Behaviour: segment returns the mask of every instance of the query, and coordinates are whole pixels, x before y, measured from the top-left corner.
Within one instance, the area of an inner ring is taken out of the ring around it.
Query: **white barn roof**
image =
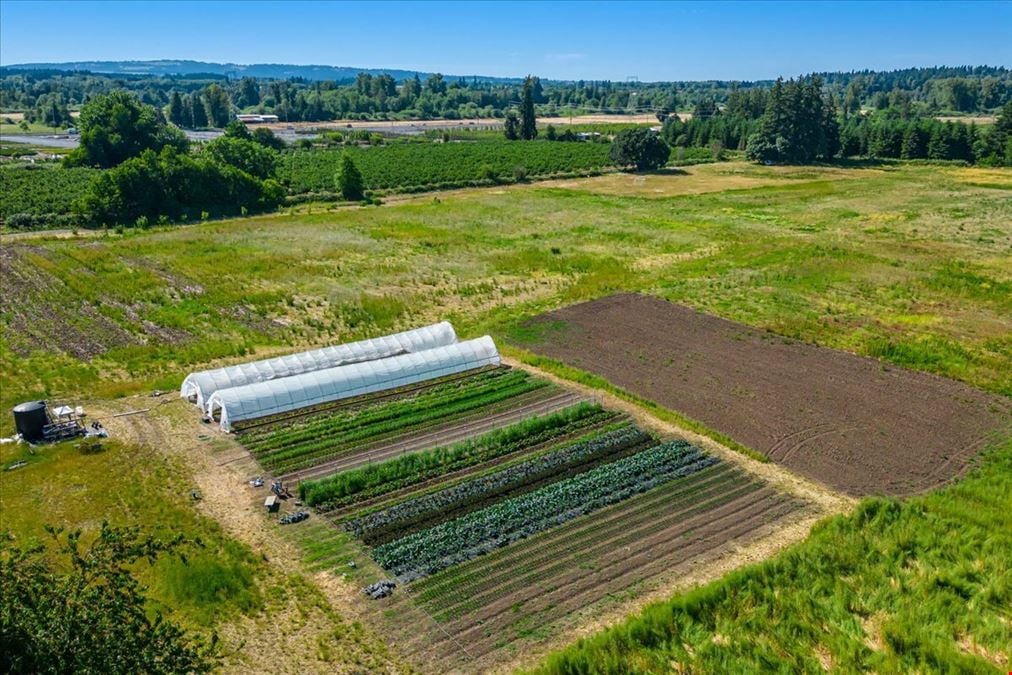
[[[207,408],[210,414],[220,411],[220,426],[228,432],[234,422],[262,417],[336,400],[399,387],[486,366],[500,365],[500,356],[492,339],[488,335],[477,339],[393,357],[357,363],[215,391],[208,399]]]
[[[203,408],[205,403],[215,391],[355,363],[386,358],[402,354],[421,351],[456,343],[457,337],[451,324],[446,321],[395,334],[278,357],[192,373],[185,378],[180,389],[180,396],[184,398],[196,397],[196,404]]]

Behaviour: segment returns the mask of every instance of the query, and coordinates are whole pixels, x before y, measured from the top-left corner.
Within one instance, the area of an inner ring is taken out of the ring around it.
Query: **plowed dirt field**
[[[852,495],[905,495],[933,488],[963,474],[992,435],[1012,422],[1012,402],[942,377],[907,370],[868,358],[799,342],[645,295],[620,294],[550,312],[528,322],[523,347],[600,376],[622,388],[699,421],[800,474]]]

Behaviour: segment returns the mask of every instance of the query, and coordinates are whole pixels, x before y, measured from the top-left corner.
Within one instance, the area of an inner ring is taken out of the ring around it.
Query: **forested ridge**
[[[47,69],[5,68],[0,73],[0,110],[21,111],[38,120],[62,124],[70,118],[64,114],[95,96],[117,90],[133,91],[144,103],[163,109],[180,127],[224,126],[216,110],[277,114],[283,121],[320,121],[336,119],[404,119],[502,117],[520,102],[524,79],[508,80],[474,77],[450,77],[438,73],[398,77],[403,71],[390,73],[360,72],[353,78],[327,80],[293,77],[282,79],[235,77],[218,73],[193,73],[182,75],[131,75]],[[885,109],[900,95],[930,114],[965,114],[994,112],[1012,98],[1012,71],[1004,67],[965,66],[906,69],[886,72],[862,71],[816,74],[825,90],[846,110]],[[576,81],[550,81],[535,78],[534,101],[540,115],[601,112],[616,113],[651,113],[688,112],[701,105],[723,106],[736,92],[772,89],[774,80],[746,82],[721,81],[623,82],[586,80]]]

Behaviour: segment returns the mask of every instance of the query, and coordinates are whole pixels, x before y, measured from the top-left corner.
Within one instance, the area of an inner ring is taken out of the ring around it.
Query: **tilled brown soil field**
[[[645,295],[621,294],[557,310],[531,320],[525,348],[600,376],[622,388],[699,421],[799,473],[852,495],[905,495],[930,489],[963,474],[994,433],[1007,429],[1012,419],[1012,402],[944,378],[887,365],[876,360],[805,344]]]

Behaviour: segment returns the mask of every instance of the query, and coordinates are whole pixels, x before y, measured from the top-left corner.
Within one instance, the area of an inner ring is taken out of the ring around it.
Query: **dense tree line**
[[[979,126],[912,115],[899,108],[890,108],[868,115],[850,117],[841,128],[841,154],[846,157],[860,156],[907,159],[960,160],[975,163],[1012,166],[1012,102],[1006,103],[993,125]]]
[[[223,75],[151,76],[110,76],[84,72],[6,70],[0,80],[0,108],[30,112],[35,117],[53,111],[54,95],[58,111],[79,106],[95,96],[122,89],[133,92],[143,103],[162,109],[175,124],[186,127],[225,126],[226,110],[276,114],[284,121],[318,121],[342,118],[423,118],[503,117],[520,105],[526,80],[507,81],[472,78],[450,78],[437,74],[395,80],[391,75],[361,73],[352,81],[313,81],[297,78],[283,80],[231,79]],[[897,92],[926,115],[947,112],[992,112],[1012,98],[1012,71],[1006,68],[970,67],[909,69],[889,72],[820,73],[825,92],[833,95],[845,114],[894,106]],[[676,110],[729,108],[735,95],[744,92],[767,92],[776,84],[772,81],[744,82],[709,81],[640,83],[600,81],[548,82],[532,77],[530,95],[539,115],[591,112],[654,112],[662,118]]]
[[[65,160],[66,166],[86,166],[109,169],[100,174],[78,206],[84,215],[96,224],[148,224],[268,210],[283,202],[285,191],[275,178],[278,163],[277,140],[266,128],[251,134],[243,124],[233,121],[227,124],[226,133],[193,152],[182,133],[167,123],[159,110],[143,104],[126,91],[94,97],[83,107],[79,120],[81,143]]]
[[[838,158],[865,157],[909,159],[957,160],[995,165],[1012,165],[1012,150],[1008,147],[1012,117],[1012,101],[1004,104],[994,125],[976,125],[950,121],[941,121],[929,116],[910,97],[894,92],[890,95],[890,105],[881,110],[852,113],[825,87],[818,75],[796,81],[778,82],[768,91],[733,89],[723,107],[704,100],[697,106],[691,119],[683,121],[673,114],[666,119],[662,128],[662,138],[672,147],[709,147],[717,149],[747,150],[749,157],[758,161],[801,163]]]

